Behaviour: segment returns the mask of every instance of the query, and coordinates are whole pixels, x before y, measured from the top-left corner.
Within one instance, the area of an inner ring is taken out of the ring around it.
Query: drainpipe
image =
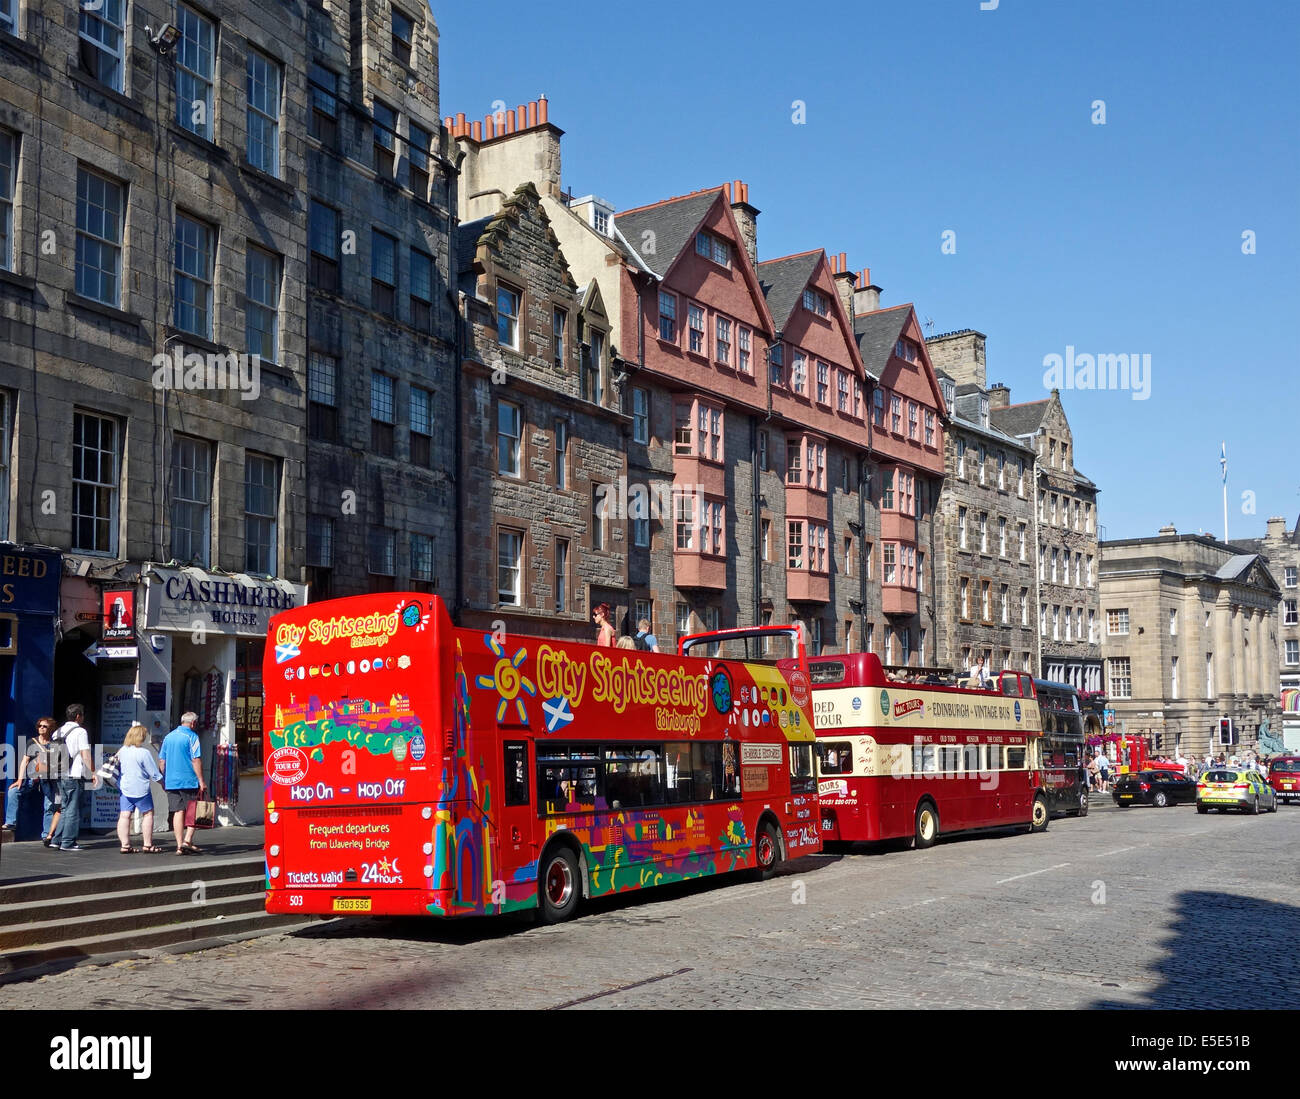
[[[1033,546],[1035,582],[1035,601],[1040,605],[1040,622],[1036,634],[1036,661],[1038,678],[1045,678],[1042,650],[1046,624],[1041,601],[1041,586],[1042,580],[1038,554],[1039,546],[1039,519],[1040,515],[1039,486],[1039,462],[1036,446],[1033,467],[1033,490],[1034,542]]]
[[[753,625],[758,626],[761,622],[761,610],[762,566],[760,528],[761,530],[760,507],[761,502],[760,481],[760,472],[758,464],[758,445],[759,421],[756,415],[751,414],[749,418],[751,430],[751,497],[752,519],[752,553],[754,582],[752,603]]]
[[[868,619],[868,561],[866,533],[866,521],[867,503],[871,490],[872,481],[870,469],[872,458],[874,417],[872,412],[873,406],[874,385],[869,385],[865,396],[867,415],[867,434],[866,457],[861,463],[860,476],[859,510],[861,527],[859,556],[860,596],[861,603],[860,618],[860,636],[864,652],[868,651],[865,647],[867,635]]]

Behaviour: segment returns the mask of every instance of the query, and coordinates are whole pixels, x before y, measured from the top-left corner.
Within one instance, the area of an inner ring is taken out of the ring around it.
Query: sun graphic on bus
[[[508,711],[510,702],[514,702],[520,724],[529,724],[523,699],[518,697],[521,690],[530,697],[536,696],[536,688],[529,678],[520,674],[518,669],[527,658],[527,649],[521,648],[511,657],[507,657],[504,648],[490,633],[483,637],[486,645],[498,659],[493,676],[476,676],[477,687],[484,689],[495,689],[500,697],[495,719],[500,723]]]

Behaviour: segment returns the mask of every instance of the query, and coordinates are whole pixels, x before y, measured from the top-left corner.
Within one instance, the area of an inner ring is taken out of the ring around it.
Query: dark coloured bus
[[[1053,815],[1088,815],[1088,783],[1085,776],[1084,759],[1086,743],[1085,718],[1077,690],[1069,684],[1035,679],[1034,685],[1043,725],[1042,764],[1049,807]]]

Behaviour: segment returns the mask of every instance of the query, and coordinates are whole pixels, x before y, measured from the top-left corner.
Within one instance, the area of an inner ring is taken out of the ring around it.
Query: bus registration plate
[[[333,901],[332,910],[336,912],[371,912],[371,898],[365,897],[335,897]]]

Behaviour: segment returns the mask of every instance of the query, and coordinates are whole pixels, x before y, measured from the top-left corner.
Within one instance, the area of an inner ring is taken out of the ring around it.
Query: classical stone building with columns
[[[1207,536],[1181,534],[1166,526],[1154,537],[1103,542],[1100,575],[1102,650],[1105,663],[1107,694],[1123,732],[1150,736],[1153,751],[1233,754],[1255,746],[1260,722],[1267,720],[1274,731],[1279,727],[1278,613],[1280,589],[1264,558]],[[1223,716],[1233,720],[1234,743],[1222,743],[1217,732]]]
[[[1284,517],[1272,517],[1267,520],[1265,538],[1235,539],[1229,542],[1241,552],[1262,554],[1273,577],[1282,587],[1278,631],[1278,651],[1281,675],[1279,684],[1283,723],[1281,729],[1273,728],[1272,732],[1283,741],[1288,751],[1300,753],[1300,519],[1289,532]]]

